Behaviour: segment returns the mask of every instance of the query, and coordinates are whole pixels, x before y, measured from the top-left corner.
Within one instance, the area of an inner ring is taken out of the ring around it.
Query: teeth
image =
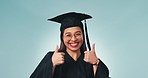
[[[71,46],[77,46],[78,43],[72,43]]]

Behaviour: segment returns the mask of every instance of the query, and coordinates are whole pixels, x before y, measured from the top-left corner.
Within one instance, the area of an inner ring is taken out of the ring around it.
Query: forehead
[[[75,27],[70,27],[65,29],[64,32],[64,33],[69,32],[73,33],[78,32],[82,32],[81,28],[78,26],[73,26]]]

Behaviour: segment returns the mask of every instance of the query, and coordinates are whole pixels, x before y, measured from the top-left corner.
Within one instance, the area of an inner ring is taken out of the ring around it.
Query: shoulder
[[[44,56],[47,57],[51,57],[53,55],[54,51],[51,51],[47,52],[48,53]]]
[[[49,60],[52,56],[54,52],[55,51],[51,51],[47,52],[48,53],[44,56],[43,60]]]
[[[54,51],[50,51],[45,55],[53,55]]]

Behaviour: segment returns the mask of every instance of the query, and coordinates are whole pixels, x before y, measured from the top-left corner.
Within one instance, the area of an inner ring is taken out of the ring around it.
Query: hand
[[[90,51],[85,51],[84,54],[84,61],[85,61],[92,64],[96,64],[98,61],[98,59],[95,52],[95,44],[92,45],[92,50]]]
[[[58,52],[58,46],[56,46],[56,49],[53,55],[52,56],[52,60],[53,66],[59,65],[64,63],[64,57],[65,53],[63,52]]]

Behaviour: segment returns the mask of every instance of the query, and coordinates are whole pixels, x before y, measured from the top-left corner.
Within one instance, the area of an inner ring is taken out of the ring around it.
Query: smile
[[[70,43],[70,46],[75,47],[80,43]]]

